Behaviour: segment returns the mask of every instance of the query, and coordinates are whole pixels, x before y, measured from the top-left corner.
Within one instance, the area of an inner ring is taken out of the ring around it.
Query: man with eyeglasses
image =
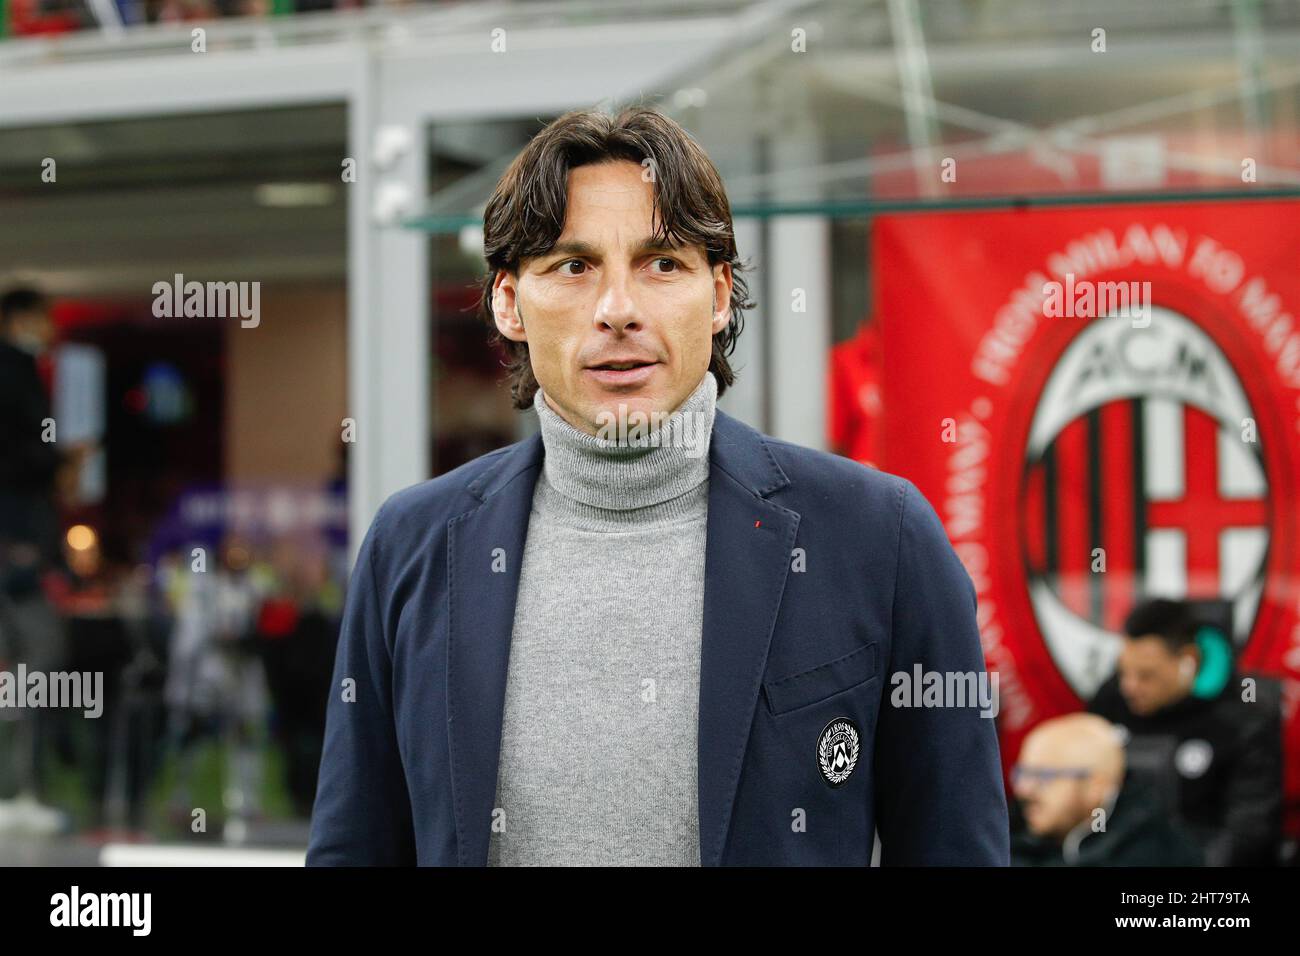
[[[1167,821],[1146,789],[1126,774],[1124,747],[1115,727],[1096,715],[1078,713],[1051,719],[1037,726],[1026,738],[1012,776],[1015,795],[1019,801],[1022,826],[1013,826],[1012,865],[1038,866],[1199,866],[1203,861],[1194,841]]]

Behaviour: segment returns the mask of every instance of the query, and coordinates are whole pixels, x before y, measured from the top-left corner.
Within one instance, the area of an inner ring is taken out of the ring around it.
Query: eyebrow
[[[580,240],[565,240],[555,244],[544,256],[548,259],[558,256],[574,256],[590,258],[599,258],[599,250],[590,243]],[[634,258],[650,253],[659,252],[679,252],[685,247],[681,243],[670,241],[666,242],[658,241],[653,237],[643,237],[631,251]]]

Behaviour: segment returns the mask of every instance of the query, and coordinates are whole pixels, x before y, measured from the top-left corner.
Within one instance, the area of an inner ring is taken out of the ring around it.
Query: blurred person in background
[[[149,5],[147,17],[152,22],[171,23],[212,20],[218,15],[217,6],[210,0],[155,0]]]
[[[196,751],[200,744],[214,740],[222,746],[226,761],[223,788],[228,839],[242,843],[248,823],[259,815],[262,774],[262,747],[269,704],[263,667],[254,653],[254,619],[266,593],[267,579],[255,569],[249,544],[238,534],[228,534],[221,543],[217,566],[198,565],[191,553],[190,564],[180,563],[172,595],[177,607],[169,651],[165,695],[169,713],[169,751],[177,760],[177,785],[172,794],[170,810],[173,821],[189,829],[194,807],[193,791]]]
[[[1234,666],[1230,642],[1217,628],[1207,627],[1187,602],[1157,598],[1138,604],[1125,621],[1125,638],[1115,673],[1098,691],[1087,709],[1125,728],[1130,736],[1173,738],[1179,815],[1204,850],[1207,865],[1272,865],[1278,861],[1283,795],[1280,709],[1270,681],[1257,677],[1258,699],[1244,699],[1243,683]]]
[[[280,587],[263,601],[257,618],[256,629],[273,704],[273,732],[284,754],[285,782],[295,814],[309,818],[315,795],[326,721],[326,708],[342,610],[342,590],[332,570],[325,541],[306,542],[292,549],[293,561],[281,568]]]
[[[61,563],[55,490],[75,488],[79,470],[92,448],[85,444],[59,447],[38,359],[48,351],[55,335],[47,298],[37,290],[21,286],[0,296],[0,661],[7,670],[24,663],[29,671],[49,672],[60,668],[65,653],[63,626],[46,598],[43,585],[49,571]],[[60,815],[39,803],[43,782],[43,740],[51,718],[43,709],[9,715],[0,710],[0,827],[50,832],[64,825]]]
[[[1146,787],[1127,772],[1121,733],[1104,719],[1092,714],[1071,714],[1041,722],[1026,738],[1013,773],[1013,785],[1021,814],[1013,821],[1012,865],[1037,866],[1197,866],[1203,864],[1201,850],[1192,838],[1168,821]]]
[[[93,25],[93,18],[83,0],[9,0],[9,28],[14,36],[29,36],[52,35],[72,32]]]
[[[95,842],[144,839],[146,792],[155,767],[154,752],[160,720],[157,693],[161,680],[161,663],[149,644],[146,635],[148,572],[131,567],[124,542],[118,539],[105,543],[92,527],[76,524],[65,537],[65,572],[51,578],[51,597],[65,625],[68,670],[103,674],[102,713],[94,720],[83,721],[77,713],[61,713],[61,727],[67,751],[80,774],[88,808],[88,838]]]

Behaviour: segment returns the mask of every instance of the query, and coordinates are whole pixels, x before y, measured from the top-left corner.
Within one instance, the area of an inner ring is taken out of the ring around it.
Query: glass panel
[[[910,208],[961,208],[1162,197],[1300,194],[1300,153],[1292,120],[1300,107],[1300,74],[1290,42],[1275,32],[1300,25],[1297,8],[1283,5],[1134,3],[1118,0],[1084,6],[1041,0],[1014,0],[994,5],[957,2],[888,5],[828,0],[809,7],[750,46],[726,49],[694,74],[646,95],[693,131],[725,174],[735,216],[801,214],[853,216]],[[451,232],[473,219],[496,178],[485,175],[479,184],[445,196],[434,195],[410,227]]]
[[[196,834],[194,808],[204,808],[203,832],[231,843],[304,844],[323,730],[323,711],[347,570],[346,444],[339,433],[347,404],[346,216],[338,159],[345,153],[346,113],[340,105],[0,130],[1,259],[5,292],[21,282],[49,296],[54,346],[37,366],[49,381],[58,480],[28,484],[7,456],[0,489],[0,659],[26,661],[31,669],[103,673],[102,712],[96,720],[70,710],[37,710],[30,721],[0,720],[0,827],[91,836],[66,845],[70,862],[95,862],[100,842],[144,830],[167,842]],[[6,381],[3,418],[9,443],[19,384]],[[26,543],[38,541],[43,577],[29,580]],[[57,158],[52,180],[41,179],[44,157]]]
[[[441,217],[443,209],[451,211],[440,228],[434,230],[429,243],[431,304],[431,452],[432,472],[439,475],[519,437],[532,419],[514,411],[501,366],[505,351],[486,345],[493,330],[476,312],[484,270],[481,221],[477,215],[461,215],[454,210],[490,190],[509,162],[546,120],[510,120],[439,124],[429,129],[427,144],[431,189],[437,198],[428,214]]]

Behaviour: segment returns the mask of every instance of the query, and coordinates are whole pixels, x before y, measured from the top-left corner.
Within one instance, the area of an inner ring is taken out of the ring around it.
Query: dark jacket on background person
[[[1129,775],[1105,820],[1105,830],[1094,832],[1090,820],[1063,842],[1034,835],[1025,828],[1017,807],[1013,813],[1011,859],[1013,866],[1089,866],[1110,867],[1139,866],[1201,866],[1204,862],[1202,850],[1192,837],[1165,817],[1153,796],[1143,784]]]
[[[892,707],[890,674],[913,670],[983,674],[974,588],[932,507],[911,483],[842,458],[773,439],[718,410],[710,447],[698,744],[698,806],[701,865],[868,865],[878,829],[883,865],[1007,865],[1007,808],[994,722],[974,707]],[[519,560],[492,574],[493,551],[523,555],[533,497],[544,456],[542,437],[537,434],[386,499],[368,530],[351,577],[328,708],[327,729],[307,857],[308,865],[486,865],[496,789],[512,624],[520,575]],[[819,768],[819,741],[831,725],[846,722],[860,729],[860,752],[842,783],[830,786]],[[810,558],[805,572],[790,570],[796,547]],[[800,810],[811,825],[791,826]],[[615,736],[610,747],[636,746]]]
[[[0,341],[0,544],[19,542],[37,546],[48,562],[56,559],[57,537],[57,514],[53,501],[55,475],[60,463],[60,455],[56,445],[42,440],[45,419],[51,416],[50,405],[33,356],[4,341]],[[0,585],[7,586],[11,593],[29,590],[35,586],[35,577],[25,580],[20,584],[11,577]],[[4,574],[3,567],[4,555],[0,555],[0,575]]]
[[[0,490],[14,495],[33,495],[49,493],[60,460],[56,445],[42,441],[43,421],[51,415],[49,402],[34,357],[0,339],[0,447],[5,451],[0,457]]]
[[[1113,676],[1098,691],[1087,709],[1126,729],[1133,736],[1171,737],[1176,743],[1174,761],[1177,774],[1179,814],[1182,822],[1204,849],[1207,866],[1276,864],[1280,838],[1283,794],[1280,700],[1276,681],[1257,677],[1257,701],[1247,703],[1241,699],[1241,678],[1234,673],[1218,696],[1206,699],[1190,695],[1170,707],[1145,717],[1132,714],[1119,689],[1118,676]]]

